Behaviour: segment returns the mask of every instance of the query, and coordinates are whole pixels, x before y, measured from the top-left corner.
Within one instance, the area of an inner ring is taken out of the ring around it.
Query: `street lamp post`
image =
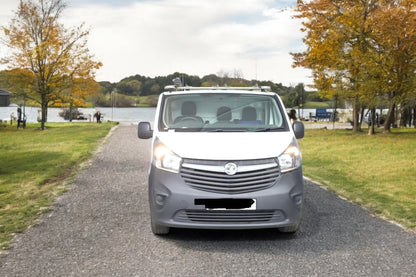
[[[112,110],[112,119],[110,120],[114,121],[114,108],[116,105],[116,90],[114,90],[111,92],[111,96]]]

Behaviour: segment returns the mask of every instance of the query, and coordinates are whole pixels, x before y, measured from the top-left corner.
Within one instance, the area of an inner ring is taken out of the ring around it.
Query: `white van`
[[[215,87],[206,88],[182,87],[172,91],[166,91],[160,95],[156,112],[153,131],[149,122],[140,122],[138,128],[138,136],[143,139],[152,138],[152,154],[149,172],[149,197],[152,232],[158,235],[167,234],[171,228],[231,229],[279,228],[281,232],[294,232],[298,230],[302,215],[303,197],[303,183],[301,155],[297,141],[304,136],[304,125],[300,121],[291,124],[280,97],[275,93],[256,87],[245,88]]]

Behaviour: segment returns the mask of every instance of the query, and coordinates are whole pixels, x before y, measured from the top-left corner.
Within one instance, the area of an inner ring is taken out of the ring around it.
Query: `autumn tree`
[[[69,107],[69,114],[72,114],[74,107],[86,107],[86,99],[92,96],[97,94],[102,88],[98,82],[91,78],[83,78],[71,79],[68,75],[67,80],[68,84],[66,88],[62,90],[59,96],[59,99],[56,100],[54,104],[55,106],[64,107]],[[70,121],[72,121],[72,117],[70,117]]]
[[[33,91],[30,86],[34,83],[34,73],[27,69],[23,69],[15,68],[17,69],[6,70],[0,71],[0,87],[13,92],[11,96],[14,101],[25,101],[32,98],[37,95],[33,95]]]
[[[416,5],[416,1],[412,0],[406,0],[402,1],[385,1],[379,8],[372,19],[373,30],[371,37],[375,42],[377,51],[380,58],[377,63],[380,72],[379,85],[386,96],[387,96],[389,109],[384,126],[384,131],[389,132],[394,118],[394,114],[399,105],[405,108],[410,99],[414,98],[416,94]]]
[[[28,88],[34,92],[26,96],[38,102],[41,106],[42,113],[41,120],[41,128],[44,129],[47,118],[47,108],[51,103],[63,100],[63,90],[68,89],[74,89],[74,85],[79,80],[87,80],[94,77],[96,71],[102,64],[94,60],[87,47],[87,39],[90,32],[85,29],[83,23],[81,26],[69,29],[65,28],[59,21],[66,6],[64,0],[21,0],[14,17],[7,27],[2,27],[4,34],[3,43],[11,49],[10,57],[2,60],[10,68],[18,68],[32,72],[34,77],[33,81]]]
[[[292,54],[295,61],[293,66],[301,66],[311,68],[316,87],[322,92],[323,96],[330,97],[337,95],[341,95],[346,98],[350,99],[353,104],[353,113],[354,131],[359,131],[358,117],[360,105],[359,99],[363,89],[363,73],[367,71],[365,61],[368,52],[367,39],[369,31],[368,18],[372,12],[376,9],[378,1],[374,0],[349,0],[345,1],[331,0],[323,0],[307,1],[299,0],[297,8],[298,13],[297,17],[306,19],[303,23],[304,27],[302,31],[307,32],[304,42],[309,48],[304,52]]]
[[[389,119],[384,128],[389,130],[394,108],[406,94],[414,92],[415,80],[415,36],[416,28],[414,0],[317,0],[307,1],[299,0],[297,7],[297,17],[304,19],[302,31],[307,32],[303,42],[307,45],[307,50],[301,53],[293,53],[294,61],[294,66],[300,66],[312,69],[315,87],[319,89],[323,95],[328,97],[337,96],[350,99],[353,106],[354,131],[359,131],[360,127],[358,119],[360,109],[368,108],[374,111],[378,99],[384,95],[389,95],[390,100]]]

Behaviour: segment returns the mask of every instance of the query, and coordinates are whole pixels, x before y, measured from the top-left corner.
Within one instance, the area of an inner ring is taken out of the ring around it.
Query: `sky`
[[[293,17],[296,0],[66,0],[67,6],[60,20],[68,29],[84,23],[90,30],[88,49],[103,66],[96,72],[96,80],[101,81],[117,82],[124,78],[137,74],[150,77],[163,76],[177,72],[201,76],[227,71],[232,76],[236,70],[246,79],[268,80],[288,86],[300,83],[311,84],[310,71],[303,68],[292,68],[293,59],[289,52],[301,52],[307,47],[301,42],[305,34],[300,31],[301,22]],[[7,25],[13,17],[20,0],[0,0],[0,26]],[[4,46],[0,45],[0,57],[6,53]],[[0,65],[0,70],[5,69],[5,65]]]

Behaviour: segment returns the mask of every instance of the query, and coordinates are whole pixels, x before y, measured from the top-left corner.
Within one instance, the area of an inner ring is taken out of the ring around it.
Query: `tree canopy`
[[[94,78],[95,72],[102,64],[94,60],[87,47],[87,40],[89,33],[83,25],[68,29],[58,22],[67,4],[62,0],[21,0],[14,17],[8,25],[1,28],[4,34],[3,43],[11,49],[10,56],[2,60],[11,70],[18,68],[14,73],[22,72],[27,79],[22,92],[28,98],[38,102],[41,106],[42,112],[41,125],[42,130],[47,119],[47,107],[52,103],[70,101],[82,101],[86,97],[85,93],[88,86]],[[83,90],[78,89],[83,85]]]
[[[389,112],[384,129],[389,132],[395,108],[407,98],[414,98],[416,81],[416,13],[415,0],[313,0],[309,1],[299,0],[297,6],[298,18],[304,19],[302,31],[306,33],[304,40],[308,50],[300,53],[292,53],[294,60],[294,66],[300,66],[312,69],[315,87],[324,95],[330,97],[341,97],[349,99],[353,103],[354,127],[355,132],[359,130],[358,117],[359,110],[365,108],[374,109],[382,101],[388,102]]]

